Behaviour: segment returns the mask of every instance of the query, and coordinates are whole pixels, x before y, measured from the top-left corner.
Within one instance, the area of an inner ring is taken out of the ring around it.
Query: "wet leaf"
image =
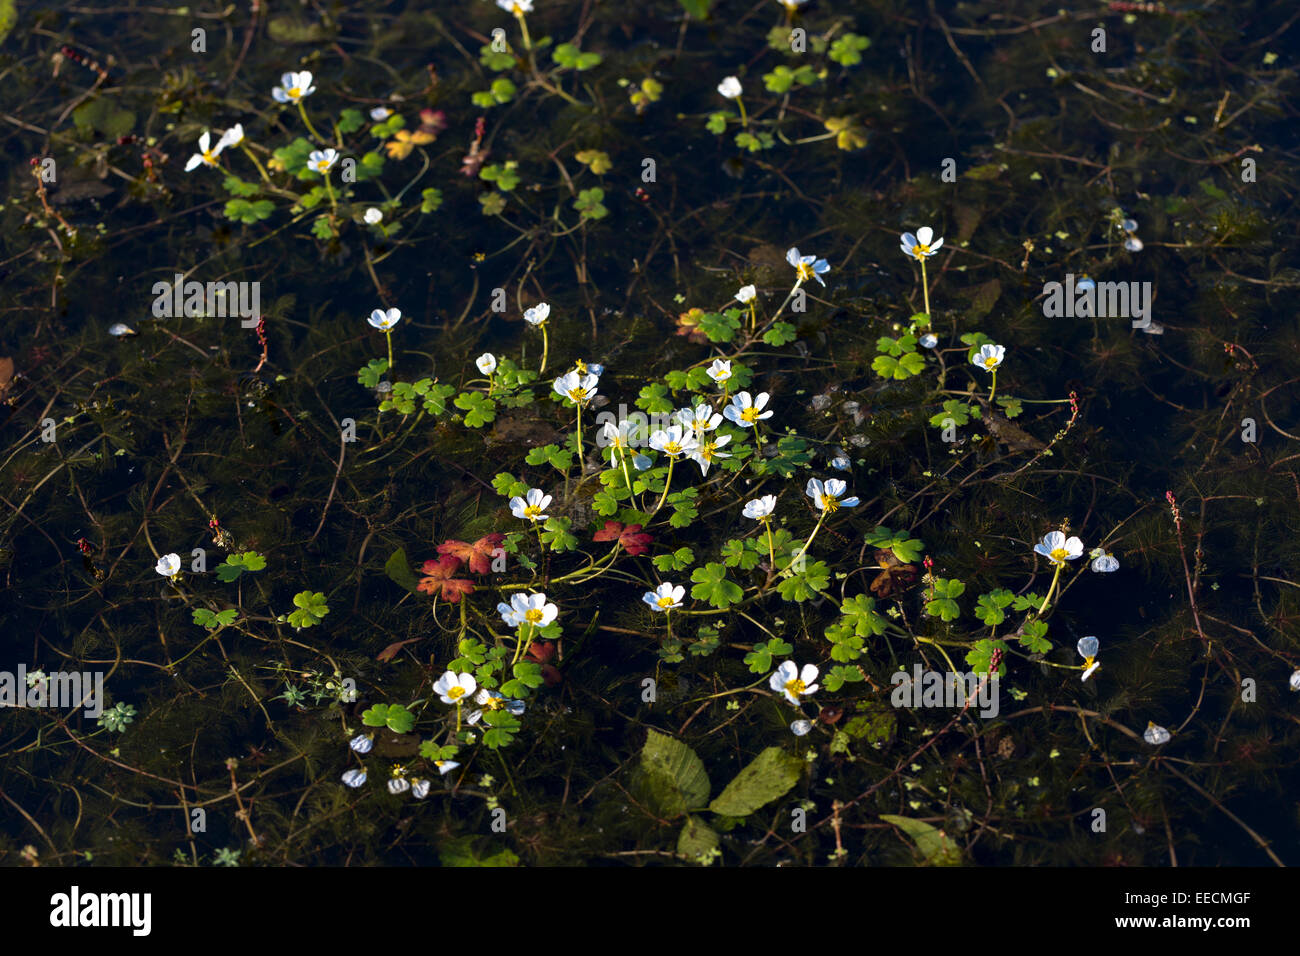
[[[746,816],[790,791],[798,781],[803,771],[803,761],[778,747],[768,747],[763,751],[732,780],[718,797],[709,804],[710,810],[723,816],[736,817]]]

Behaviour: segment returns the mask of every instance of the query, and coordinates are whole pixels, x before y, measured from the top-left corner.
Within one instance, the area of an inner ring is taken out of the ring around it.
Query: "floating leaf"
[[[641,754],[641,768],[647,796],[658,812],[670,818],[705,806],[709,796],[710,784],[703,762],[689,746],[651,728]]]
[[[720,838],[718,833],[698,816],[690,815],[680,833],[677,845],[677,854],[692,860],[710,856],[720,846]]]
[[[897,826],[913,839],[921,856],[924,865],[941,866],[956,866],[962,863],[961,849],[944,832],[922,821],[895,815],[881,815],[880,819]]]
[[[774,746],[765,749],[730,782],[719,796],[708,805],[710,810],[723,816],[743,818],[790,791],[798,781],[803,771],[804,761]]]

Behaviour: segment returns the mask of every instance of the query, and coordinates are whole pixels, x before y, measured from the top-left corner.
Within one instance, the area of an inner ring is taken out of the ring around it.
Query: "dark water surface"
[[[0,722],[0,860],[11,865],[138,864],[747,865],[1267,865],[1299,862],[1300,660],[1300,330],[1297,326],[1296,5],[1285,0],[1155,4],[1000,2],[757,2],[537,2],[522,21],[491,2],[196,5],[22,3],[0,50],[0,139],[6,183],[0,214],[0,560],[4,671],[99,672],[108,709],[129,705],[130,722],[101,721],[69,706],[7,710]],[[602,421],[708,404],[718,413],[738,390],[770,394],[762,449],[738,426],[709,473],[661,454],[612,461],[598,442]],[[891,675],[914,667],[998,676],[997,712],[893,705]],[[237,314],[155,314],[155,286],[179,273],[197,282],[257,283],[265,346]],[[1043,288],[1068,276],[1151,285],[1150,317],[1048,317]],[[523,713],[443,703],[435,685],[448,669],[523,702]],[[579,361],[604,365],[576,455],[576,411],[551,386]],[[503,622],[497,603],[541,592],[559,613],[539,635]],[[783,661],[817,665],[819,689],[796,710],[768,681]],[[1054,568],[1033,546],[1057,529],[1083,540],[1045,609]],[[839,477],[861,504],[819,518],[804,485]],[[899,236],[929,225],[944,243],[925,263],[930,300]],[[247,138],[187,173],[199,136],[239,124]],[[512,514],[508,498],[535,486],[553,497],[539,526]],[[272,98],[284,72],[314,75],[301,112]],[[663,581],[685,587],[682,607],[663,615],[641,600]],[[796,285],[790,247],[830,263],[823,280]],[[969,360],[985,342],[1006,347],[996,383]],[[775,494],[772,544],[742,506]],[[1092,635],[1103,667],[1082,683],[1078,639]],[[395,306],[402,315],[390,347],[366,316]],[[309,151],[338,150],[327,181],[305,167]],[[734,362],[727,394],[703,373],[716,358]],[[1113,574],[1088,568],[1099,545],[1120,561]],[[548,302],[545,343],[523,311]],[[757,323],[732,296],[754,284]],[[154,569],[171,552],[182,562],[174,579]],[[1171,732],[1166,744],[1143,741],[1149,722]],[[717,91],[726,76],[740,79],[739,102]],[[491,384],[474,359],[496,356]]]

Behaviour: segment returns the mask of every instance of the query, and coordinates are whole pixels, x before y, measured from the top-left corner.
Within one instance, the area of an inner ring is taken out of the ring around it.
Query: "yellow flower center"
[[[740,416],[743,421],[750,424],[754,423],[759,419],[760,410],[752,406],[744,408],[740,411]]]
[[[206,164],[214,166],[217,164],[216,155],[212,150],[205,150],[202,152],[203,160]]]
[[[670,596],[662,596],[657,599],[657,605],[661,608],[667,608],[674,603]]]
[[[494,711],[502,709],[504,706],[504,698],[494,696],[490,696],[483,705],[486,709]]]
[[[543,614],[542,609],[531,608],[524,613],[524,618],[528,623],[536,625],[542,620]]]
[[[995,368],[998,364],[997,356],[989,356],[984,359],[985,368],[991,369]]]
[[[728,380],[731,376],[731,372],[728,370],[718,370],[712,374],[716,381],[721,382]]]
[[[535,520],[541,513],[541,507],[534,505],[526,505],[523,510],[525,517]]]
[[[1060,564],[1064,563],[1068,556],[1067,550],[1063,548],[1053,548],[1049,555],[1049,559],[1055,563]]]
[[[570,390],[568,394],[571,400],[578,403],[584,402],[587,398],[588,394],[586,389],[581,387],[577,387]]]
[[[465,695],[466,691],[462,686],[456,685],[449,689],[446,695],[455,701]]]
[[[930,253],[931,249],[929,245],[918,242],[912,249],[912,252],[915,257],[919,259],[923,258]]]
[[[787,693],[795,697],[803,694],[806,688],[805,682],[797,678],[785,683],[784,688]]]
[[[670,455],[679,455],[682,451],[682,447],[679,442],[671,441],[665,444],[664,449],[665,452]]]
[[[301,95],[301,87],[295,86],[286,90],[286,95],[291,99],[298,99]]]
[[[576,371],[580,374],[587,374],[587,368],[586,364],[582,360],[578,360],[576,364]]]
[[[798,279],[805,280],[814,278],[815,274],[811,264],[800,262],[796,267]]]
[[[715,442],[705,442],[700,448],[698,452],[701,458],[707,461],[711,461],[714,456],[717,447]]]

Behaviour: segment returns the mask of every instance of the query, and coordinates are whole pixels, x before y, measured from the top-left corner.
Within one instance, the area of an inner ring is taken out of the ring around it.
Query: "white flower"
[[[644,592],[643,601],[656,611],[665,613],[671,610],[681,607],[685,593],[684,587],[679,585],[675,586],[668,582],[660,584],[654,591]]]
[[[830,267],[825,259],[818,259],[814,256],[801,256],[797,247],[791,247],[786,254],[787,262],[796,269],[798,280],[803,281],[815,278],[821,285],[825,286],[825,282],[821,279],[821,275],[829,271]]]
[[[1085,660],[1085,668],[1080,680],[1086,682],[1089,678],[1101,665],[1095,660],[1098,653],[1099,641],[1095,636],[1086,636],[1078,641],[1076,647],[1077,651]]]
[[[920,337],[918,341],[921,346],[927,349],[931,349],[935,348],[938,342],[938,337],[932,333],[925,333]]]
[[[456,704],[472,695],[478,686],[475,677],[469,673],[458,673],[448,669],[433,686],[433,692],[439,695],[444,704]]]
[[[178,554],[174,553],[170,553],[164,555],[159,558],[156,564],[155,569],[157,573],[166,577],[173,577],[180,573],[181,565],[181,561]]]
[[[209,131],[205,130],[199,138],[198,143],[199,152],[191,156],[184,168],[187,173],[202,164],[212,167],[218,167],[217,157],[224,148],[224,144],[220,140],[214,148],[210,148],[211,139]]]
[[[1289,678],[1289,688],[1293,691],[1300,692],[1300,670],[1296,670]]]
[[[1092,571],[1102,573],[1108,573],[1117,570],[1120,566],[1118,560],[1113,556],[1106,552],[1101,547],[1092,549],[1089,555],[1092,559],[1090,566]]]
[[[550,306],[544,302],[525,311],[524,318],[528,323],[537,326],[546,321],[550,313]]]
[[[1052,563],[1058,566],[1064,566],[1066,561],[1075,560],[1083,554],[1083,545],[1080,539],[1072,536],[1068,538],[1061,531],[1053,531],[1044,536],[1041,542],[1034,547],[1035,552],[1044,556]]]
[[[752,398],[747,391],[742,391],[733,397],[731,404],[724,409],[724,416],[730,421],[743,428],[754,427],[757,421],[772,417],[773,411],[763,411],[769,398],[769,393],[763,392]]]
[[[1002,363],[1005,351],[1004,346],[985,343],[981,348],[971,359],[971,363],[977,367],[989,372],[994,371]]]
[[[383,212],[375,207],[369,207],[364,213],[363,218],[366,223],[371,225],[375,225],[381,222],[383,218]]]
[[[287,72],[281,76],[281,86],[273,88],[272,95],[275,100],[282,103],[299,102],[305,97],[312,94],[316,89],[312,84],[313,77],[311,72],[307,71]]]
[[[513,595],[509,604],[499,603],[497,608],[507,626],[518,627],[526,623],[539,628],[548,626],[558,615],[557,605],[548,602],[544,593],[536,592],[528,595],[520,594]]]
[[[801,671],[793,661],[785,661],[771,676],[769,685],[772,690],[784,695],[789,702],[797,707],[800,703],[800,697],[813,694],[820,688],[815,682],[820,670],[814,664],[805,664]]]
[[[486,375],[491,376],[495,371],[497,367],[497,359],[492,353],[484,353],[476,359],[476,365],[480,372]]]
[[[732,457],[730,453],[725,453],[718,450],[732,439],[730,435],[722,435],[710,439],[704,436],[697,440],[694,449],[690,452],[689,457],[700,465],[702,475],[707,475],[709,469],[716,459],[723,459]]]
[[[740,288],[734,298],[743,304],[747,304],[756,298],[757,293],[755,285],[751,284]]]
[[[419,778],[411,781],[411,795],[417,799],[425,799],[428,795],[431,789],[431,782],[423,778]]]
[[[373,107],[369,112],[370,118],[376,122],[381,122],[387,119],[393,113],[387,107],[381,106]]]
[[[441,775],[444,775],[460,766],[459,762],[448,760],[435,760],[434,763]]]
[[[739,97],[742,92],[742,87],[740,82],[736,76],[728,76],[717,87],[718,92],[724,97],[728,99],[733,99]]]
[[[513,515],[518,518],[534,521],[545,520],[549,517],[545,512],[552,500],[552,496],[545,494],[541,489],[533,488],[528,490],[525,498],[517,496],[510,499],[509,504]]]
[[[349,788],[357,788],[361,786],[365,783],[367,775],[365,770],[361,769],[351,769],[343,773],[342,780]]]
[[[328,174],[329,170],[337,163],[339,156],[338,152],[331,147],[323,151],[317,150],[312,151],[308,156],[307,167],[323,176]]]
[[[599,379],[594,373],[581,376],[576,371],[570,371],[556,379],[553,384],[554,391],[562,397],[568,399],[578,405],[584,405],[596,396]]]
[[[699,439],[705,434],[716,429],[722,422],[723,416],[714,412],[712,408],[704,403],[693,408],[683,408],[678,411],[675,416],[676,421],[689,429]]]
[[[797,719],[790,724],[790,731],[796,736],[803,736],[808,734],[812,728],[812,722],[806,719]]]
[[[1142,240],[1135,235],[1129,235],[1124,242],[1124,246],[1125,250],[1134,253],[1140,252],[1144,247]]]
[[[225,131],[224,131],[218,142],[216,149],[217,154],[227,147],[232,147],[239,146],[243,141],[245,137],[244,130],[241,123],[237,123],[233,126]]]
[[[665,429],[656,431],[651,434],[649,441],[650,447],[674,458],[681,455],[690,454],[698,444],[694,437],[679,425],[672,425]]]
[[[627,419],[623,419],[616,422],[606,422],[602,427],[598,440],[602,447],[612,447],[618,449],[627,449],[638,431],[637,423]]]
[[[374,741],[373,734],[359,734],[350,740],[349,745],[350,749],[358,753],[363,754],[369,753],[373,746]]]
[[[375,328],[386,332],[392,329],[400,321],[402,314],[398,308],[391,308],[385,311],[378,309],[373,310],[367,322]]]
[[[1149,721],[1148,726],[1143,734],[1143,739],[1149,744],[1156,746],[1166,743],[1171,739],[1171,734],[1167,729],[1154,723]]]
[[[389,793],[395,795],[403,793],[410,789],[410,782],[402,776],[390,778],[387,782],[387,789]]]
[[[474,699],[480,708],[467,715],[466,722],[472,726],[482,718],[484,710],[491,711],[504,710],[513,715],[518,716],[523,714],[526,708],[523,700],[508,699],[496,691],[481,687]]]
[[[856,507],[860,502],[859,498],[855,496],[841,499],[847,488],[846,483],[839,479],[829,479],[824,483],[818,479],[810,478],[806,486],[805,493],[821,511],[832,513],[842,507]]]
[[[945,241],[941,237],[933,241],[933,231],[929,226],[919,228],[914,236],[911,232],[904,232],[901,237],[901,249],[904,254],[919,260],[935,255]]]
[[[768,519],[774,512],[777,496],[769,494],[749,501],[744,506],[742,512],[743,516],[755,520],[762,521]]]
[[[711,366],[707,370],[707,374],[720,386],[729,381],[732,376],[731,362],[719,359],[715,359]]]
[[[518,17],[524,14],[533,12],[532,0],[497,0],[497,6],[502,9]]]

